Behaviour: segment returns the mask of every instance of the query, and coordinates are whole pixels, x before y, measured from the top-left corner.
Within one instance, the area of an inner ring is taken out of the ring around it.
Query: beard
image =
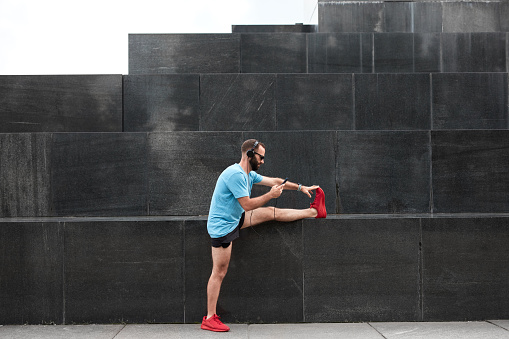
[[[256,157],[254,157],[250,159],[249,162],[253,171],[254,171],[258,170],[261,164],[256,160]]]

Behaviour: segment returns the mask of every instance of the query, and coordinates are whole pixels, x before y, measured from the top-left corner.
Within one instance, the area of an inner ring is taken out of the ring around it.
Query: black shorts
[[[227,248],[230,246],[231,242],[239,237],[239,231],[243,224],[245,217],[245,211],[242,215],[238,225],[235,229],[226,235],[222,237],[218,238],[211,238],[211,241],[212,247],[216,247],[216,248],[220,247]]]

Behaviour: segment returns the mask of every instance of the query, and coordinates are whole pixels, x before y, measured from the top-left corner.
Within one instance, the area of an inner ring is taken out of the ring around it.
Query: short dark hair
[[[254,146],[257,141],[256,139],[248,139],[242,144],[241,151],[243,153],[245,153],[250,150],[253,149]],[[256,151],[261,145],[265,150],[265,146],[263,143],[259,142],[255,148]]]

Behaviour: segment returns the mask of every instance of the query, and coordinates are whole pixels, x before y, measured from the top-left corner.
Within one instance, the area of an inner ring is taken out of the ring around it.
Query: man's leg
[[[220,247],[212,247],[212,254],[213,266],[211,275],[208,282],[207,291],[207,319],[213,316],[216,312],[216,308],[221,286],[223,280],[227,272],[231,256],[231,253],[233,244],[230,244],[230,246],[226,248]]]
[[[313,218],[317,216],[317,210],[313,208],[303,209],[282,209],[271,207],[262,207],[251,211],[246,212],[245,219],[243,224],[241,228],[251,227],[268,221],[274,220],[284,222],[289,222],[298,220],[306,218]]]

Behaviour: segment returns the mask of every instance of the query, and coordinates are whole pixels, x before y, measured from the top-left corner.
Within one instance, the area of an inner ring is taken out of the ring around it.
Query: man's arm
[[[279,178],[275,178],[262,176],[262,180],[258,183],[257,184],[271,187],[275,185],[280,185],[283,183],[284,179]],[[300,190],[309,197],[311,198],[311,191],[317,190],[316,189],[320,186],[316,185],[312,186],[307,186],[301,185],[301,189]],[[299,190],[299,184],[294,183],[289,181],[287,181],[284,186],[284,189],[291,190]]]
[[[242,207],[245,211],[249,211],[263,206],[267,203],[272,199],[277,198],[281,195],[283,189],[283,185],[273,185],[271,190],[263,195],[253,198],[248,197],[250,196],[242,197],[237,199]]]

